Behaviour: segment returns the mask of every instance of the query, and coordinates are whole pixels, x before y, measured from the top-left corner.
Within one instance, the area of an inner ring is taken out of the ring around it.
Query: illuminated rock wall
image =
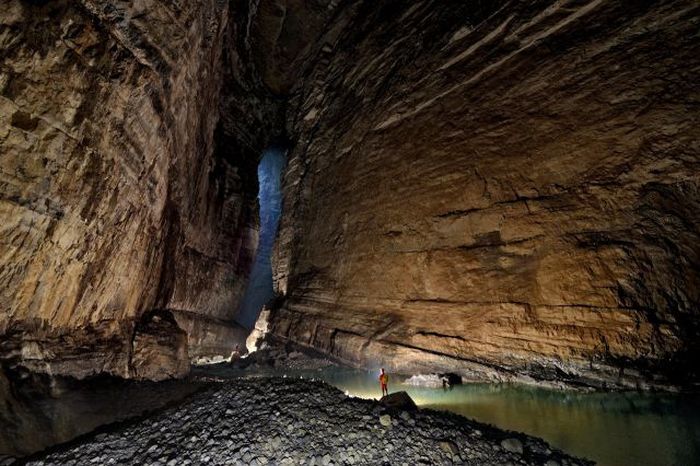
[[[697,71],[700,65],[696,30],[700,13],[696,1],[626,3],[600,0],[575,2],[465,2],[459,5],[425,1],[356,5],[341,30],[331,30],[318,44],[316,65],[299,87],[288,124],[299,137],[289,163],[282,228],[275,265],[278,288],[289,295],[285,306],[273,318],[273,332],[364,366],[384,366],[402,372],[450,370],[477,378],[562,381],[600,386],[626,386],[682,383],[697,374],[700,286],[700,174]]]
[[[700,288],[700,220],[697,28],[700,6],[689,0],[626,2],[618,0],[485,2],[240,0],[50,1],[11,0],[0,11],[0,358],[37,370],[85,376],[102,371],[132,377],[159,378],[184,373],[183,355],[224,354],[246,334],[234,323],[258,242],[257,165],[263,149],[277,140],[288,140],[291,149],[283,184],[283,216],[272,262],[276,288],[287,300],[271,317],[272,332],[364,366],[384,365],[394,371],[456,371],[476,378],[538,380],[613,386],[681,384],[697,377]],[[163,373],[142,363],[153,357],[167,368]]]
[[[0,68],[0,287],[0,355],[39,371],[85,376],[99,372],[153,378],[134,358],[133,340],[167,346],[162,332],[149,336],[139,334],[137,324],[150,309],[169,309],[179,320],[231,320],[242,292],[256,239],[255,171],[248,177],[245,153],[226,140],[225,131],[217,129],[224,67],[223,46],[228,40],[228,3],[206,0],[178,4],[166,1],[116,2],[89,1],[5,2],[0,12],[1,63]],[[187,356],[187,345],[175,329],[165,358]],[[210,325],[207,334],[189,333],[190,350],[196,352],[200,340],[210,340],[218,330]],[[172,361],[174,375],[180,375],[188,369],[179,361]],[[138,327],[147,332],[159,326],[144,321]],[[254,170],[257,155],[248,164]],[[236,334],[242,343],[245,332]]]

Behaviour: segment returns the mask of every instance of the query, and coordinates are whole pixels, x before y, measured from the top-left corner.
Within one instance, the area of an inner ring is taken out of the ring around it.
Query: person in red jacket
[[[384,368],[381,368],[381,372],[379,376],[379,380],[382,392],[382,396],[388,395],[388,376],[385,372]]]

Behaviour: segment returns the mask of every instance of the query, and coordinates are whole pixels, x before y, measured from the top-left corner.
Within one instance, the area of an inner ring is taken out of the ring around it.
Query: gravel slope
[[[71,445],[40,458],[35,457],[27,464],[40,465],[138,464],[142,465],[237,464],[308,464],[312,465],[347,464],[413,464],[532,465],[583,465],[589,463],[552,450],[544,441],[521,434],[499,430],[456,415],[425,410],[412,413],[405,411],[387,411],[377,402],[348,397],[338,390],[322,382],[280,378],[247,378],[212,384],[211,388],[198,393],[183,403],[153,416],[96,435],[77,445]]]

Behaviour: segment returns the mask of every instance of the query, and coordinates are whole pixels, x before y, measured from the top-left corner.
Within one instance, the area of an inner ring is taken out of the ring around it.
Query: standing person
[[[379,380],[382,392],[382,396],[388,395],[388,382],[389,378],[387,374],[385,372],[384,368],[381,368],[381,372],[379,378]]]

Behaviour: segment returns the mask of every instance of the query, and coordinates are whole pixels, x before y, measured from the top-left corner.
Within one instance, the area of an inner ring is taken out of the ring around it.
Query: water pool
[[[626,392],[576,392],[506,384],[467,384],[450,389],[418,387],[402,384],[404,377],[394,376],[390,381],[390,391],[406,390],[420,407],[451,411],[501,428],[519,431],[543,438],[555,447],[572,454],[594,460],[603,466],[657,466],[680,465],[687,466],[700,464],[700,396],[692,395]],[[326,381],[353,396],[378,399],[381,395],[375,372],[349,369],[328,368],[315,371],[289,372],[289,376],[313,377]]]

